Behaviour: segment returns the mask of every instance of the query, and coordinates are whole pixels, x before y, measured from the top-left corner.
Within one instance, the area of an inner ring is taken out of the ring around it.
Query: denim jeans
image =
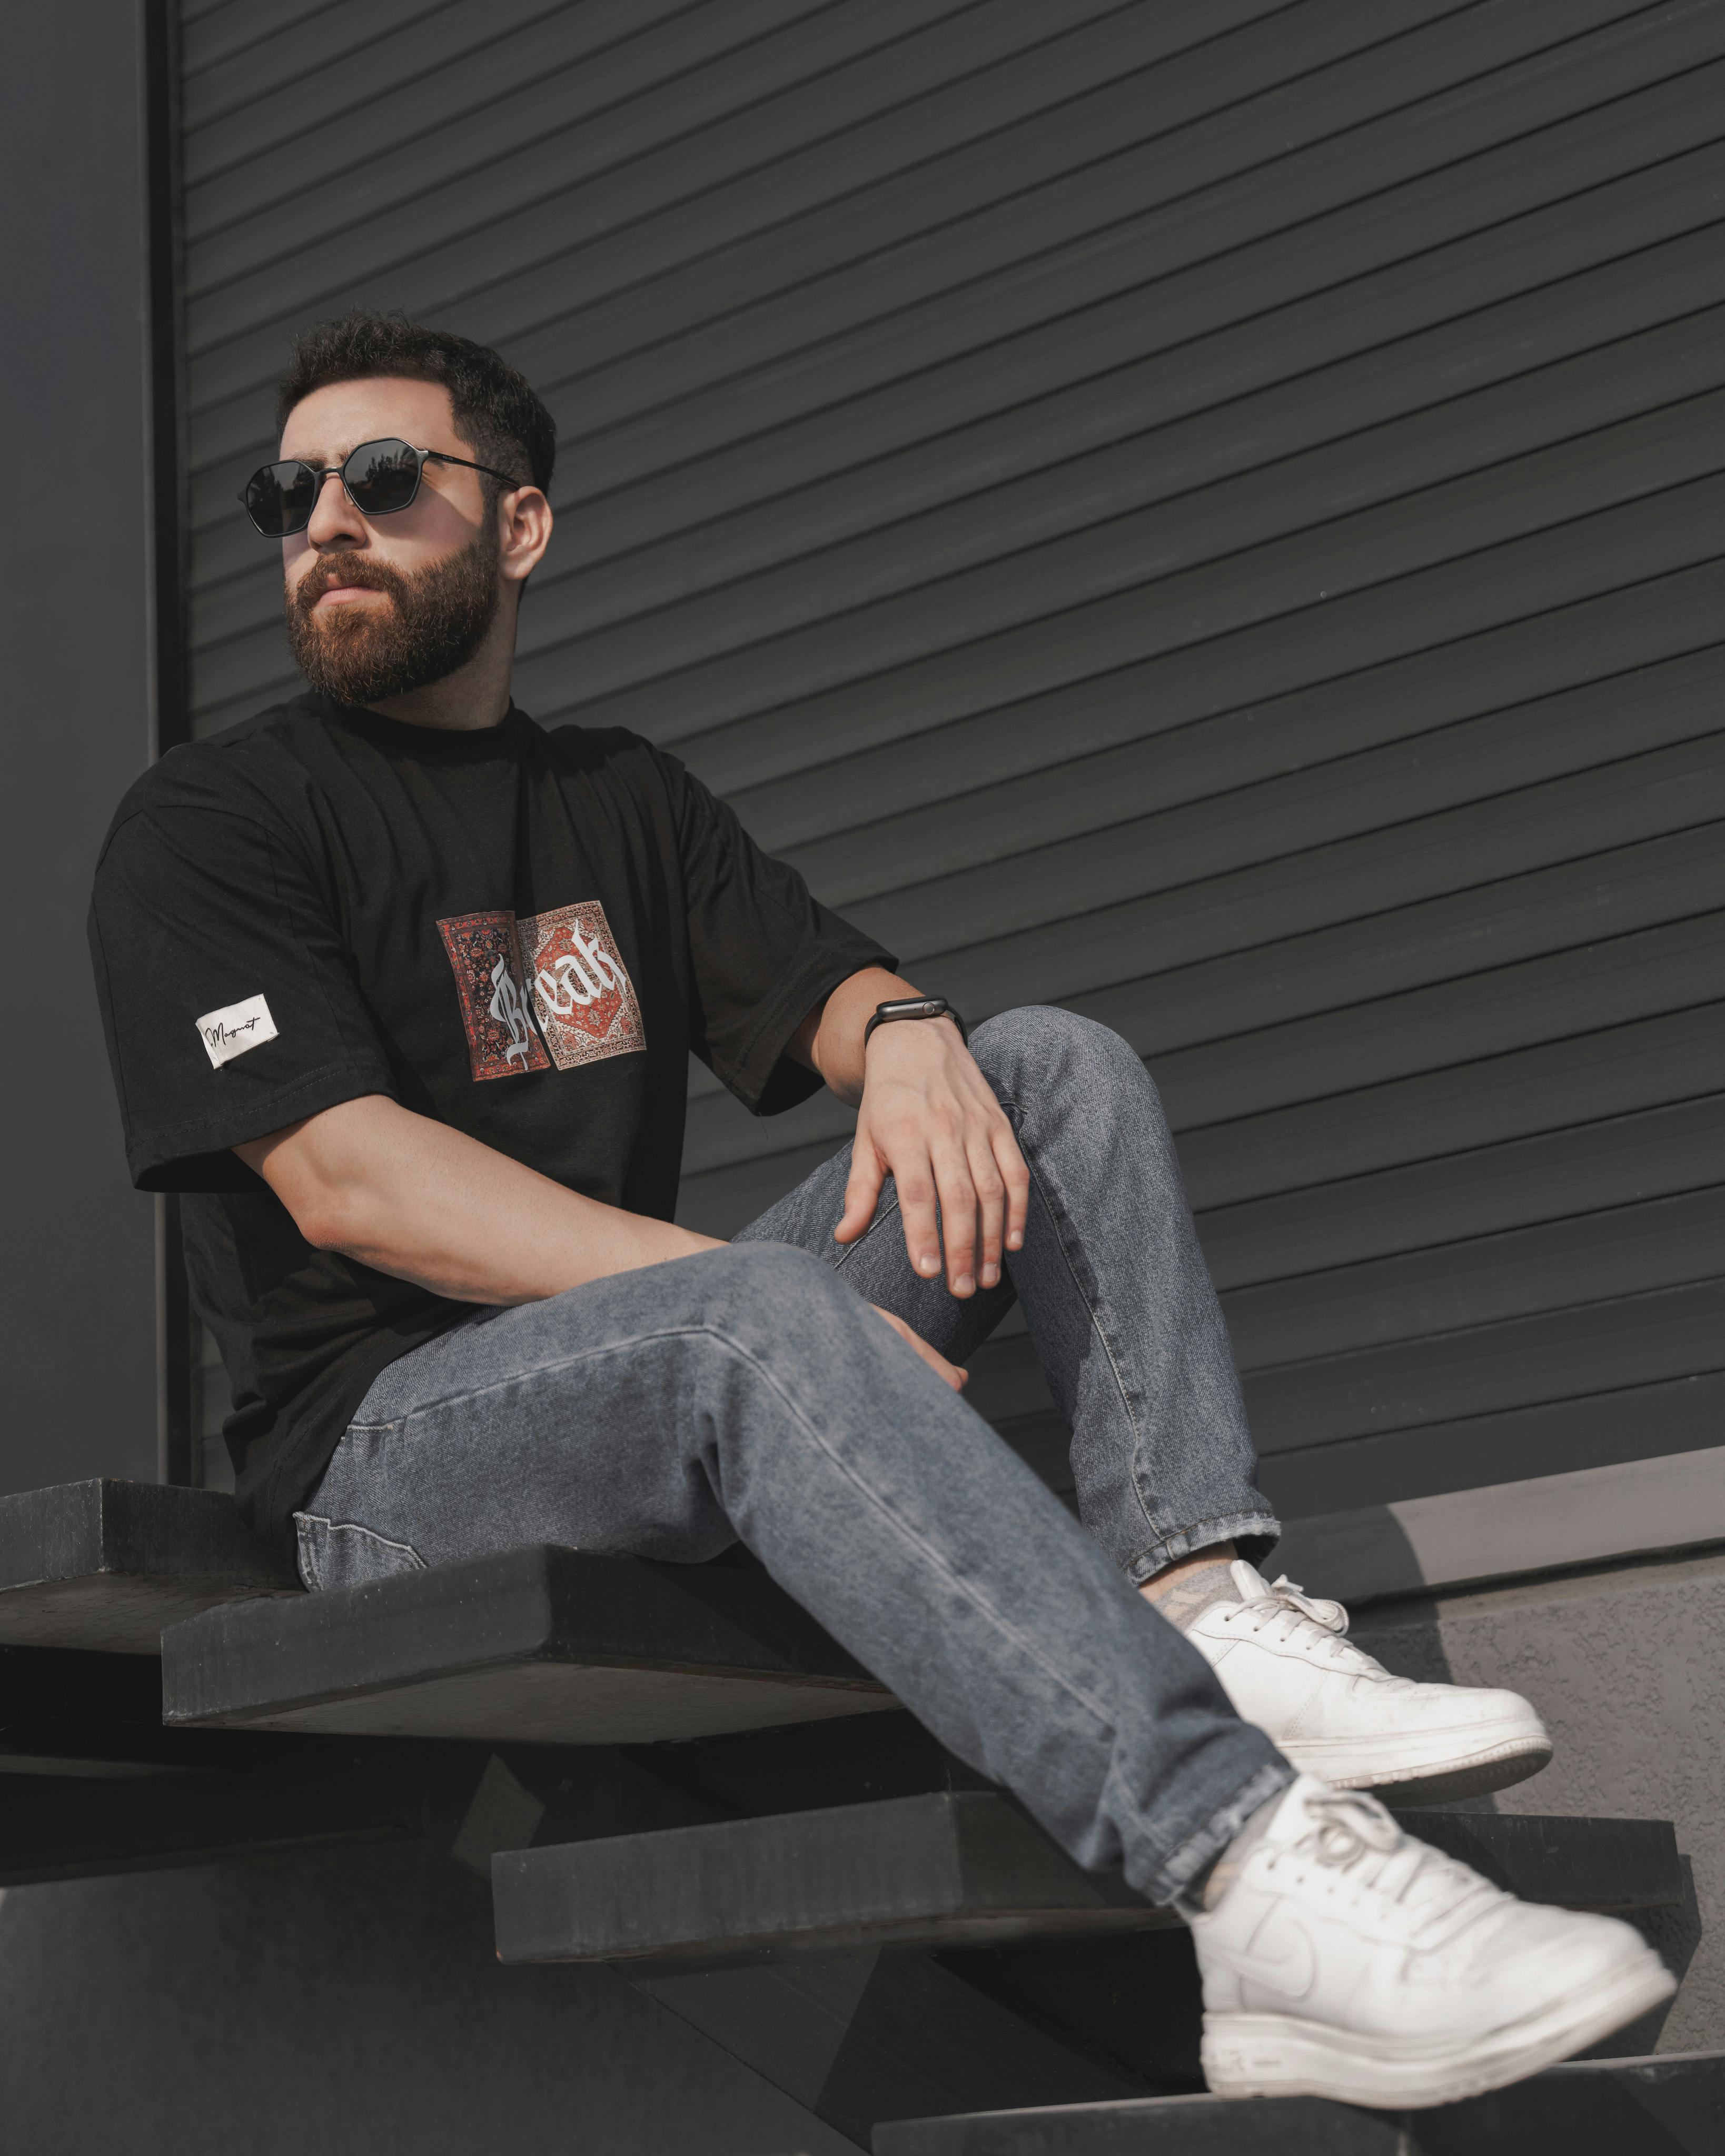
[[[1033,1178],[1026,1239],[1000,1286],[961,1302],[911,1270],[890,1185],[867,1235],[845,1250],[835,1245],[849,1147],[723,1249],[597,1281],[538,1303],[479,1312],[381,1373],[299,1520],[300,1573],[311,1589],[336,1587],[537,1541],[685,1563],[709,1558],[737,1540],[958,1756],[1013,1792],[1075,1860],[1169,1903],[1293,1772],[1261,1732],[1238,1719],[1203,1659],[1134,1589],[1178,1555],[1230,1537],[1260,1555],[1278,1530],[1258,1490],[1231,1356],[1154,1091],[1135,1053],[1106,1028],[1040,1007],[1004,1014],[977,1029],[972,1050],[1013,1122]],[[1017,1301],[1072,1437],[1081,1527],[987,1424],[865,1306],[880,1303],[961,1363]]]

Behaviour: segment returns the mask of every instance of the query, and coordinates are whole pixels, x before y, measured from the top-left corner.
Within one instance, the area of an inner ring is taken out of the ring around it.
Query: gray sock
[[[1234,1839],[1212,1866],[1196,1896],[1204,1909],[1214,1908],[1233,1882],[1251,1849],[1262,1836],[1286,1794],[1284,1788],[1255,1810]]]
[[[1198,1566],[1185,1573],[1164,1591],[1148,1597],[1159,1613],[1183,1632],[1204,1610],[1220,1600],[1239,1602],[1241,1599],[1230,1572],[1231,1558],[1219,1558],[1214,1562]]]

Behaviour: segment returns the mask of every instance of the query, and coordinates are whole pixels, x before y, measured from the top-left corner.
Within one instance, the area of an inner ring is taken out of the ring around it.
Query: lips
[[[326,570],[321,574],[315,570],[291,599],[290,611],[305,620],[321,611],[333,614],[351,610],[372,612],[362,602],[372,594],[387,602],[397,602],[398,597],[386,578],[367,572],[354,577],[351,570],[331,572]]]

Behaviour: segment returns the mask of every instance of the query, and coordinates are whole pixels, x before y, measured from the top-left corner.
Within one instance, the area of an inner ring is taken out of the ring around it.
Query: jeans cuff
[[[1131,1559],[1125,1568],[1131,1584],[1138,1587],[1173,1563],[1227,1540],[1246,1545],[1240,1553],[1255,1564],[1269,1553],[1281,1536],[1281,1526],[1275,1516],[1263,1511],[1222,1516],[1173,1532]]]
[[[1155,1898],[1161,1905],[1174,1907],[1183,1917],[1190,1914],[1185,1890],[1203,1876],[1225,1851],[1252,1815],[1296,1779],[1297,1769],[1280,1756],[1261,1765],[1235,1794],[1209,1820],[1165,1861]]]

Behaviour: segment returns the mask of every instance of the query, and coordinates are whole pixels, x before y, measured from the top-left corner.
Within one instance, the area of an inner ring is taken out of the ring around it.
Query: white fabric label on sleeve
[[[217,1069],[258,1045],[278,1037],[265,997],[261,993],[204,1014],[195,1022],[212,1065]]]

